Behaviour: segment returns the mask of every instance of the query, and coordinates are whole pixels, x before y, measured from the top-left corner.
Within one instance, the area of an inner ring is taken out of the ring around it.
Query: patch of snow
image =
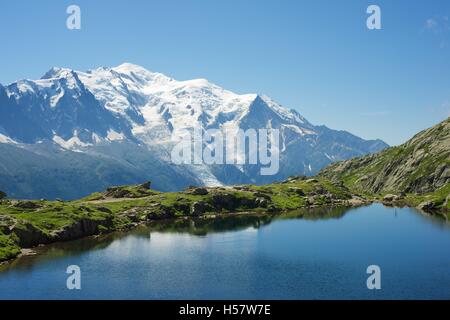
[[[118,141],[126,139],[123,133],[119,133],[111,129],[107,131],[107,139],[110,141]]]
[[[10,138],[5,135],[1,134],[0,135],[0,143],[7,144],[17,144],[17,142]]]
[[[53,137],[53,141],[60,146],[65,149],[75,151],[77,147],[84,147],[91,146],[91,144],[83,142],[75,135],[67,141],[60,137],[56,135]]]
[[[60,99],[64,96],[65,92],[64,89],[61,88],[60,92],[56,94],[50,98],[50,105],[52,108],[56,107],[56,106]]]
[[[297,126],[298,125],[283,124],[282,126],[286,127],[302,136],[309,135],[316,135],[317,133],[311,130]]]
[[[325,155],[329,160],[334,161],[335,159],[335,157],[333,156],[328,155],[328,153],[325,153]]]

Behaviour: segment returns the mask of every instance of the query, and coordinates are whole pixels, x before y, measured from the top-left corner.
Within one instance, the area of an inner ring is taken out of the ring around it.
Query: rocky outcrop
[[[269,203],[269,202],[266,198],[260,197],[255,199],[255,204],[257,207],[266,208],[268,207]]]
[[[421,203],[416,207],[419,209],[426,212],[433,212],[436,207],[436,204],[432,201],[426,201]]]
[[[397,195],[392,194],[388,194],[384,196],[383,199],[384,202],[391,202],[399,200],[400,197]]]
[[[112,226],[112,217],[108,217],[104,219],[82,219],[59,230],[52,232],[50,237],[52,241],[66,241],[80,238],[98,234],[111,228]]]
[[[147,190],[151,189],[151,181],[148,181],[142,184],[138,186],[141,188]]]
[[[118,199],[123,198],[131,198],[134,196],[132,192],[123,187],[111,187],[107,189],[106,192],[105,196],[110,198],[114,198]]]
[[[169,219],[175,217],[176,211],[174,207],[155,203],[149,211],[147,215],[147,219],[150,220],[156,220]]]
[[[185,192],[186,194],[197,195],[206,195],[208,194],[208,190],[206,188],[200,187],[189,187]]]
[[[24,209],[30,209],[34,210],[39,208],[42,206],[38,203],[33,201],[18,201],[17,203],[13,205],[15,208]]]
[[[9,235],[12,231],[17,222],[17,220],[16,219],[6,215],[0,215],[0,234]]]
[[[18,240],[18,244],[23,248],[28,248],[36,246],[40,244],[46,244],[50,242],[50,237],[41,230],[32,224],[27,222],[16,223],[10,232],[15,234]]]
[[[197,201],[192,204],[190,212],[191,212],[191,215],[196,216],[209,212],[213,212],[214,211],[214,207],[211,206],[211,205],[204,201]]]
[[[106,192],[103,195],[102,199],[109,198],[121,199],[124,198],[140,198],[148,196],[154,193],[150,188],[152,182],[148,181],[140,185],[134,186],[118,186],[107,188]]]

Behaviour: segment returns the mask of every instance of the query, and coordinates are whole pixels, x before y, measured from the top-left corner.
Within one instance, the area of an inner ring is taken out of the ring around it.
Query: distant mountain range
[[[254,94],[239,95],[219,87],[203,79],[177,81],[160,73],[151,72],[139,66],[126,63],[114,68],[100,68],[85,72],[61,68],[51,68],[40,80],[21,80],[6,86],[0,85],[0,188],[14,198],[77,198],[112,185],[140,183],[146,180],[152,180],[154,188],[164,191],[182,189],[189,185],[213,185],[249,183],[260,184],[284,179],[291,175],[314,175],[329,163],[380,151],[389,146],[381,140],[364,140],[349,133],[311,124],[295,110],[285,108],[266,96]],[[174,165],[170,158],[175,139],[180,133],[194,128],[223,130],[228,129],[278,129],[280,133],[280,171],[275,175],[263,177],[260,173],[261,165],[205,165]]]

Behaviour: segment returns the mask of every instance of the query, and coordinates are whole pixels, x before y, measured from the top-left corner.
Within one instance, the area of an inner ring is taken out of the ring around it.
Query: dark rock
[[[14,206],[14,207],[22,209],[37,209],[42,207],[43,206],[35,202],[31,201],[18,201]]]
[[[84,218],[59,230],[52,232],[51,236],[53,241],[67,241],[97,234],[101,232],[101,226],[106,229],[110,228],[112,225],[112,217],[109,216],[103,219],[90,219]]]
[[[192,204],[190,212],[192,215],[197,216],[213,210],[214,208],[210,205],[207,203],[203,201],[197,201]]]
[[[36,246],[40,244],[47,244],[49,241],[49,237],[43,232],[30,223],[17,223],[11,231],[16,235],[19,240],[19,245],[24,248],[28,248]]]
[[[179,203],[175,203],[174,206],[175,210],[179,211],[180,212],[184,215],[188,215],[190,213],[191,209],[189,204],[188,203],[184,203],[180,202]]]
[[[0,215],[0,233],[2,233],[6,235],[10,234],[12,230],[17,222],[16,219],[6,215]]]
[[[108,197],[120,199],[121,198],[126,198],[135,196],[128,190],[127,190],[123,187],[112,187],[108,188],[105,196]]]
[[[293,187],[289,187],[288,190],[300,196],[305,196],[305,195],[304,191],[300,188]]]
[[[417,208],[426,212],[431,212],[436,208],[436,204],[432,201],[427,201],[420,203],[417,207]]]
[[[189,190],[189,194],[196,195],[206,195],[208,194],[208,190],[205,188],[204,188],[198,187],[200,188],[194,188]]]
[[[172,207],[160,204],[156,204],[151,210],[153,210],[147,214],[147,218],[151,220],[156,220],[173,218],[175,215],[175,209]]]
[[[212,198],[212,202],[213,206],[219,210],[224,209],[229,210],[233,210],[237,208],[240,204],[239,198],[238,200],[235,195],[226,193],[217,193],[219,194],[214,194]]]
[[[271,204],[267,207],[267,211],[271,213],[280,212],[281,210],[274,205],[272,204]]]
[[[259,207],[263,208],[267,208],[269,203],[267,199],[260,197],[261,198],[256,198],[255,201],[256,206]]]
[[[148,181],[144,183],[139,186],[141,188],[147,190],[151,189],[151,181]]]

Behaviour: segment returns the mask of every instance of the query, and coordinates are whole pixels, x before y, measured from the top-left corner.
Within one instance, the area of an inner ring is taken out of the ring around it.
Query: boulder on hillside
[[[164,204],[155,203],[157,204],[152,204],[152,208],[150,212],[147,213],[147,219],[152,220],[156,220],[169,219],[174,217],[176,213],[174,208],[170,206],[162,205]]]
[[[417,208],[426,212],[431,212],[436,208],[436,204],[432,201],[427,201],[420,203],[417,207]]]
[[[383,197],[383,201],[388,202],[396,201],[399,200],[399,196],[392,194],[388,194]]]
[[[269,203],[267,199],[260,197],[259,197],[255,199],[255,204],[257,207],[266,208],[268,207]]]
[[[190,212],[191,212],[191,215],[197,216],[203,214],[207,212],[213,211],[214,209],[212,206],[207,203],[203,201],[197,201],[192,204]]]
[[[151,181],[148,181],[144,183],[139,186],[141,188],[147,190],[151,189]]]
[[[42,205],[38,203],[31,201],[18,201],[14,206],[15,208],[26,209],[37,209],[42,207]]]
[[[0,215],[0,233],[6,234],[7,235],[11,233],[11,231],[14,227],[14,226],[17,222],[17,220],[16,219],[6,215]]]
[[[40,244],[45,244],[49,242],[49,238],[47,234],[46,234],[31,223],[25,222],[27,223],[19,223],[15,224],[11,231],[13,233],[17,236],[18,240],[20,246],[24,248],[28,248],[36,246]]]
[[[219,194],[214,194],[212,198],[212,203],[214,207],[220,210],[223,209],[229,210],[233,210],[238,207],[240,203],[239,202],[237,198],[232,194],[224,193],[217,193]]]
[[[133,197],[133,193],[130,191],[125,188],[127,187],[118,186],[116,187],[111,187],[107,188],[105,196],[107,197],[119,199],[122,198],[129,198]]]
[[[186,193],[194,195],[206,195],[208,194],[208,190],[205,188],[199,187],[195,187],[197,188],[190,188],[190,189],[186,191]]]
[[[295,193],[300,196],[305,196],[305,195],[304,191],[300,188],[293,187],[289,187],[288,190],[291,192]]]

